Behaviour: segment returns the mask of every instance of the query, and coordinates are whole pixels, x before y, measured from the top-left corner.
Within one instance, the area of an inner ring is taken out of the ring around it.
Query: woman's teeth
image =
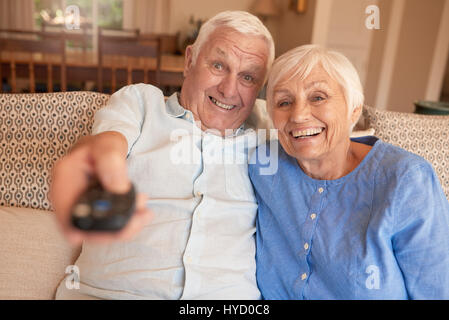
[[[300,130],[293,130],[292,132],[292,136],[296,138],[303,137],[311,136],[316,135],[320,133],[325,129],[322,128],[310,128],[312,129]]]
[[[227,105],[222,103],[218,101],[212,97],[210,97],[211,101],[216,105],[221,108],[228,110],[233,110],[231,109],[235,108],[235,105]]]

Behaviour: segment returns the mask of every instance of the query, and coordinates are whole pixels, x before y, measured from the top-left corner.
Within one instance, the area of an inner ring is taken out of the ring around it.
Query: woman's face
[[[317,64],[306,79],[302,80],[298,77],[286,81],[287,77],[280,80],[274,89],[271,101],[271,114],[275,128],[279,129],[279,140],[285,151],[291,156],[295,157],[299,163],[318,160],[330,160],[349,144],[350,126],[358,119],[357,108],[349,116],[343,90],[337,81],[333,80],[321,66]]]

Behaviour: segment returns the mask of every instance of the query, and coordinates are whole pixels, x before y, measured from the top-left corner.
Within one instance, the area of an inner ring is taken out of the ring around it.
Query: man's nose
[[[222,78],[220,83],[218,87],[218,91],[222,94],[224,98],[229,98],[233,97],[237,95],[237,85],[238,87],[237,77],[231,74],[229,74]]]

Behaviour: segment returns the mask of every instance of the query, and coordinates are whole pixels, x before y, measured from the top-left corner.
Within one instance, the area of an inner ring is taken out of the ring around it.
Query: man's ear
[[[186,47],[185,55],[184,68],[183,74],[185,78],[186,77],[192,66],[193,60],[192,62],[193,56],[192,51],[193,53],[193,49],[192,45],[190,45]]]

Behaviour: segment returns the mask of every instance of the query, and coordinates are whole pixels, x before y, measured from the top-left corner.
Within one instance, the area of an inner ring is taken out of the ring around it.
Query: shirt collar
[[[178,97],[178,93],[174,93],[167,99],[166,104],[166,110],[169,115],[175,117],[182,117],[186,114],[187,110],[180,105],[179,102]]]

